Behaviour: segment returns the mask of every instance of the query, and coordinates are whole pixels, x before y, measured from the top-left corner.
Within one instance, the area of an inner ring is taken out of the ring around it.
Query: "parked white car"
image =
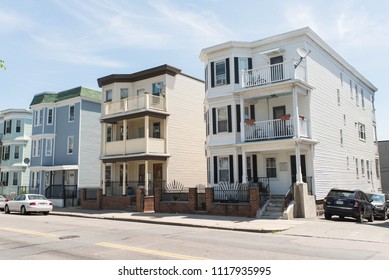
[[[21,212],[22,215],[32,212],[40,212],[46,215],[53,209],[52,202],[48,200],[45,196],[37,194],[19,194],[14,200],[10,200],[5,203],[4,209],[6,214],[13,212]]]
[[[7,198],[6,198],[2,195],[0,195],[0,211],[4,211],[5,203],[7,200],[8,202]]]

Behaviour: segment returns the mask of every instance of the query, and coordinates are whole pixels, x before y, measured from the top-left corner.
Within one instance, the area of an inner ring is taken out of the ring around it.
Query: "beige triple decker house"
[[[102,163],[102,192],[104,196],[133,195],[138,187],[143,187],[147,195],[152,195],[155,188],[163,187],[170,182],[175,181],[187,188],[206,183],[205,130],[205,126],[203,106],[204,96],[204,82],[182,73],[180,69],[167,65],[157,67],[130,74],[115,74],[103,77],[98,79],[98,85],[102,88],[103,100],[101,120],[102,138],[101,154],[100,158]]]

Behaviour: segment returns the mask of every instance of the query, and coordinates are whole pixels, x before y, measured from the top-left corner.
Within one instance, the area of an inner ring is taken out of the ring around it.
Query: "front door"
[[[271,77],[271,81],[279,81],[283,80],[283,64],[281,64],[283,61],[283,56],[276,56],[278,57],[274,57],[270,58]]]
[[[153,187],[156,188],[162,188],[163,184],[162,183],[163,176],[162,167],[162,163],[158,164],[154,164],[153,167]]]
[[[275,123],[274,121],[273,132],[273,136],[276,138],[283,137],[285,134],[286,129],[285,128],[285,122],[283,121],[276,121]],[[273,118],[274,120],[281,119],[281,116],[284,116],[286,113],[286,107],[284,106],[280,106],[276,107],[273,107]]]
[[[291,163],[291,173],[292,183],[295,183],[296,181],[296,174],[297,170],[296,165],[296,157],[297,156],[293,155],[290,157]],[[301,155],[300,158],[301,166],[301,170],[303,182],[307,182],[306,172],[306,168],[305,155]]]

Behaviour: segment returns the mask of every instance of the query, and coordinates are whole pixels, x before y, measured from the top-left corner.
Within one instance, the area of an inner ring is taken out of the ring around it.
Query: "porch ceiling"
[[[300,138],[300,139],[291,138],[287,139],[284,139],[257,141],[243,143],[237,145],[247,152],[252,152],[273,151],[277,151],[294,150],[298,142],[301,150],[306,150],[310,149],[311,145],[314,145],[318,143],[318,141],[311,139]]]
[[[116,114],[105,116],[99,120],[102,123],[115,123],[126,119],[130,119],[141,118],[147,116],[163,119],[167,119],[165,118],[171,114],[162,111],[158,111],[144,110],[145,111],[135,112],[131,112]]]
[[[100,157],[100,160],[104,163],[127,162],[128,161],[150,160],[163,160],[163,161],[170,157],[170,155],[166,154],[150,154],[142,153],[140,154],[133,154],[114,156],[108,156]]]

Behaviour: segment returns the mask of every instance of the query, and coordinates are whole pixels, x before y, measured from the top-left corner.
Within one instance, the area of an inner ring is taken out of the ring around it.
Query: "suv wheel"
[[[330,214],[326,213],[324,214],[325,216],[326,221],[327,220],[331,220],[332,215]]]

